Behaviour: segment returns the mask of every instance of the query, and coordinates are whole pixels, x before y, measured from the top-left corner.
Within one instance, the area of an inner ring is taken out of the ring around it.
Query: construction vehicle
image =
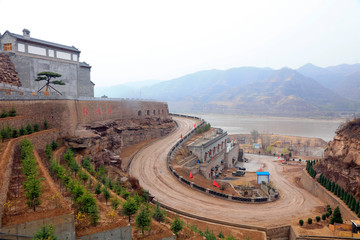
[[[275,142],[270,145],[273,146],[277,146],[275,145],[280,144],[280,148],[282,145],[282,141],[275,141]]]

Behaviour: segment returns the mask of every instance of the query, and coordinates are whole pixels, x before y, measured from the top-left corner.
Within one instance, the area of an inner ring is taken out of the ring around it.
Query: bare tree
[[[253,141],[253,143],[255,143],[259,136],[259,132],[256,130],[252,130],[250,134],[251,134],[251,138]]]

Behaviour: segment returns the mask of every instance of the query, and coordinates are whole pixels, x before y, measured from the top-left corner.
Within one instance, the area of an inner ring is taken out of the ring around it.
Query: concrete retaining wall
[[[13,234],[27,236],[33,236],[35,232],[37,232],[43,225],[50,224],[54,226],[55,230],[55,234],[58,239],[65,240],[75,240],[75,233],[74,216],[72,212],[71,214],[63,215],[50,218],[47,218],[29,222],[27,222],[15,225],[12,225],[0,228],[1,232],[9,234]]]
[[[290,230],[291,226],[289,225],[285,226],[284,226],[273,228],[267,228],[266,231],[266,235],[270,240],[283,239],[288,239],[290,234]]]
[[[93,234],[80,237],[77,239],[88,240],[131,240],[132,238],[131,226],[129,225],[124,227],[123,227],[100,232]]]
[[[307,173],[305,169],[304,168],[301,179],[300,181],[304,188],[315,196],[321,199],[332,207],[332,209],[337,208],[335,207],[339,206],[343,218],[348,219],[358,219],[354,212],[353,212],[345,205],[341,199],[337,197],[331,192],[327,190],[317,182]]]

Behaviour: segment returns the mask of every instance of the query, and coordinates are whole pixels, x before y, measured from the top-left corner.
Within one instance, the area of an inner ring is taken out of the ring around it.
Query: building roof
[[[360,227],[360,220],[351,220],[352,223],[354,223],[356,227]]]
[[[271,174],[268,172],[256,172],[257,176],[268,176]]]
[[[23,41],[37,43],[39,44],[46,45],[50,46],[67,50],[79,53],[82,51],[80,51],[76,48],[73,46],[68,46],[51,42],[46,41],[34,38],[29,37],[25,37],[22,35],[17,34],[7,31],[3,34],[5,35],[6,32],[11,36],[17,39],[19,39]]]

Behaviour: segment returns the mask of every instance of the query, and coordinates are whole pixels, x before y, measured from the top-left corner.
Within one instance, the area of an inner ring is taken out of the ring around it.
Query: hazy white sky
[[[200,70],[215,69],[225,69],[244,66],[271,67],[277,69],[285,66],[296,68],[310,62],[321,67],[345,63],[352,64],[360,62],[360,0],[246,0],[183,0],[179,1],[167,0],[58,0],[0,0],[0,33],[7,31],[22,34],[23,27],[29,29],[32,37],[76,47],[82,51],[80,60],[92,65],[92,80],[98,86],[113,85],[131,81],[150,80],[167,80]]]

